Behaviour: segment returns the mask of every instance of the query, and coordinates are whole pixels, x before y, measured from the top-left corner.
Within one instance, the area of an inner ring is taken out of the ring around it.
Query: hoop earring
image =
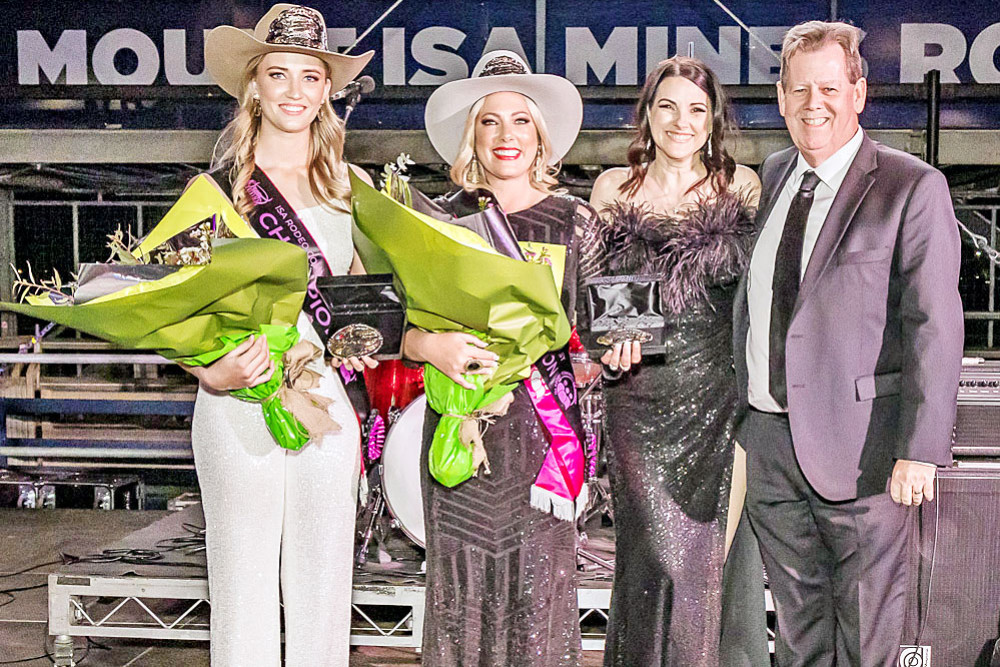
[[[534,180],[539,183],[543,182],[546,171],[545,166],[542,160],[542,150],[540,144],[534,161],[533,172]]]
[[[467,169],[467,179],[469,183],[476,184],[480,182],[478,161],[475,152],[473,154]]]

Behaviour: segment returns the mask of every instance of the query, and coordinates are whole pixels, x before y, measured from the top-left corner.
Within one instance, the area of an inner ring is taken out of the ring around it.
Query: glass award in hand
[[[666,323],[661,298],[659,277],[654,275],[621,275],[597,277],[587,280],[584,285],[587,297],[588,330],[583,332],[584,343],[593,356],[601,356],[607,348],[623,343],[640,342],[643,356],[663,353]]]

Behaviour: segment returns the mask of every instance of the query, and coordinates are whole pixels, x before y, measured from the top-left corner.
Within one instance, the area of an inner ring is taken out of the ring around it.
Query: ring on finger
[[[478,359],[470,358],[465,362],[464,367],[464,372],[474,372],[479,370],[483,367],[481,362]]]

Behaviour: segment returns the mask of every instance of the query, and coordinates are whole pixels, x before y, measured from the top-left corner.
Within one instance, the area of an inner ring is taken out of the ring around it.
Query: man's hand
[[[934,501],[934,479],[936,471],[936,466],[932,464],[901,459],[896,461],[891,475],[890,494],[893,501],[907,506],[912,505],[918,506],[924,501]]]

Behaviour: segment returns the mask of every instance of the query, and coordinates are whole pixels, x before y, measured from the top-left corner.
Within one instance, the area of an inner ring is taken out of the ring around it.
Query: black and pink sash
[[[254,205],[248,220],[251,227],[261,238],[270,237],[300,246],[307,252],[309,267],[309,279],[303,309],[322,342],[328,340],[333,333],[330,329],[332,318],[329,306],[315,286],[318,278],[332,275],[330,267],[317,242],[293,208],[259,166],[255,166],[254,172],[245,187],[246,193]],[[361,421],[367,414],[369,401],[362,376],[344,364],[339,369],[350,400]]]
[[[262,238],[269,237],[298,245],[307,251],[309,266],[309,281],[303,309],[322,340],[327,340],[333,332],[329,331],[332,318],[329,308],[316,287],[316,279],[332,275],[330,267],[318,244],[293,208],[261,169],[255,165],[254,172],[245,187],[247,193],[254,205],[249,221],[250,226]]]
[[[567,346],[559,350],[548,352],[533,366],[531,375],[524,383],[543,428],[550,446],[542,466],[531,488],[530,505],[564,520],[573,520],[581,514],[587,503],[587,487],[585,483],[586,460],[583,444],[585,438],[574,375]]]

